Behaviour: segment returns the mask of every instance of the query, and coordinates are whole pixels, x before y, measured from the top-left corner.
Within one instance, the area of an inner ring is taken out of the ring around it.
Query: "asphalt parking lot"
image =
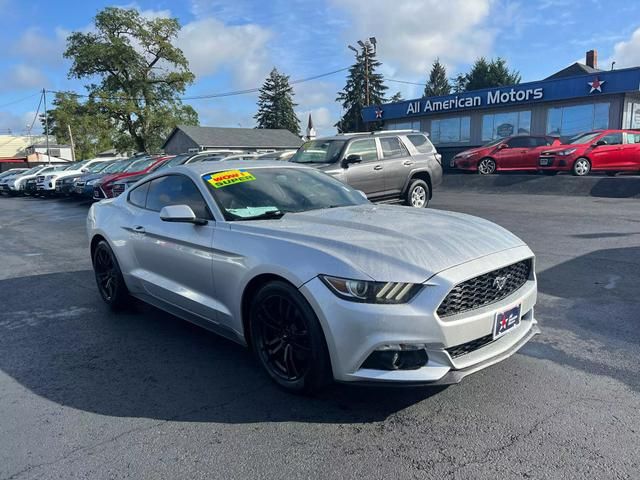
[[[0,197],[0,479],[37,478],[467,478],[606,479],[640,478],[640,199],[584,196],[508,195],[439,190],[431,206],[483,216],[519,234],[536,253],[540,292],[536,313],[544,332],[513,357],[448,388],[391,389],[336,386],[316,398],[293,397],[275,388],[243,348],[152,308],[141,306],[134,312],[112,315],[99,298],[90,268],[84,226],[88,206],[74,201]]]

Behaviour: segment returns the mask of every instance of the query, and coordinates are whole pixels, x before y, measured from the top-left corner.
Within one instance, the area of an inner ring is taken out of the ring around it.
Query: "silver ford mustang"
[[[126,306],[132,296],[250,347],[268,374],[281,386],[296,392],[314,392],[331,381],[398,384],[448,384],[458,382],[465,376],[509,357],[539,331],[533,312],[537,293],[533,253],[517,236],[486,220],[456,213],[371,204],[363,194],[312,168],[276,163],[249,162],[201,163],[147,175],[124,195],[92,205],[87,221],[94,271],[101,298],[115,310]]]

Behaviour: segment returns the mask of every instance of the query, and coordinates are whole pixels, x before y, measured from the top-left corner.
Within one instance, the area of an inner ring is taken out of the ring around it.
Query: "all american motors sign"
[[[544,90],[541,86],[537,88],[500,90],[488,91],[483,94],[464,96],[457,96],[442,100],[433,100],[429,99],[412,101],[408,103],[405,115],[421,113],[427,113],[485,106],[497,105],[539,100],[543,99],[544,95]]]

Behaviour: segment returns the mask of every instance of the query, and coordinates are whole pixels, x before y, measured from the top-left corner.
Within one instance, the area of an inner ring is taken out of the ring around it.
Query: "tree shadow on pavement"
[[[104,415],[190,421],[208,421],[228,423],[279,422],[359,423],[385,420],[390,415],[442,391],[444,387],[397,389],[336,385],[314,398],[291,395],[277,388],[256,363],[247,349],[149,306],[139,305],[132,312],[113,314],[102,302],[95,288],[92,271],[80,271],[10,279],[0,282],[0,370],[36,394],[58,404]]]

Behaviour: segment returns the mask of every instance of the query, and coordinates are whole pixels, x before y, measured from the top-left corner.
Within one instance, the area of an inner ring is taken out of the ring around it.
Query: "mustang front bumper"
[[[522,246],[493,254],[443,271],[429,279],[419,294],[406,304],[388,305],[356,303],[340,299],[334,295],[320,279],[316,278],[303,285],[300,289],[315,311],[325,334],[335,380],[346,382],[420,384],[445,384],[456,383],[466,376],[503,360],[513,354],[539,332],[534,315],[537,287],[534,275],[521,287],[507,297],[488,305],[442,319],[436,313],[440,304],[452,288],[458,283],[533,256],[528,247]],[[424,366],[412,369],[381,370],[362,367],[371,354],[395,346],[406,346],[424,350],[429,358]],[[519,304],[521,323],[498,338],[491,338],[497,314]],[[488,337],[486,341],[460,355],[453,355],[453,347],[471,344]]]

